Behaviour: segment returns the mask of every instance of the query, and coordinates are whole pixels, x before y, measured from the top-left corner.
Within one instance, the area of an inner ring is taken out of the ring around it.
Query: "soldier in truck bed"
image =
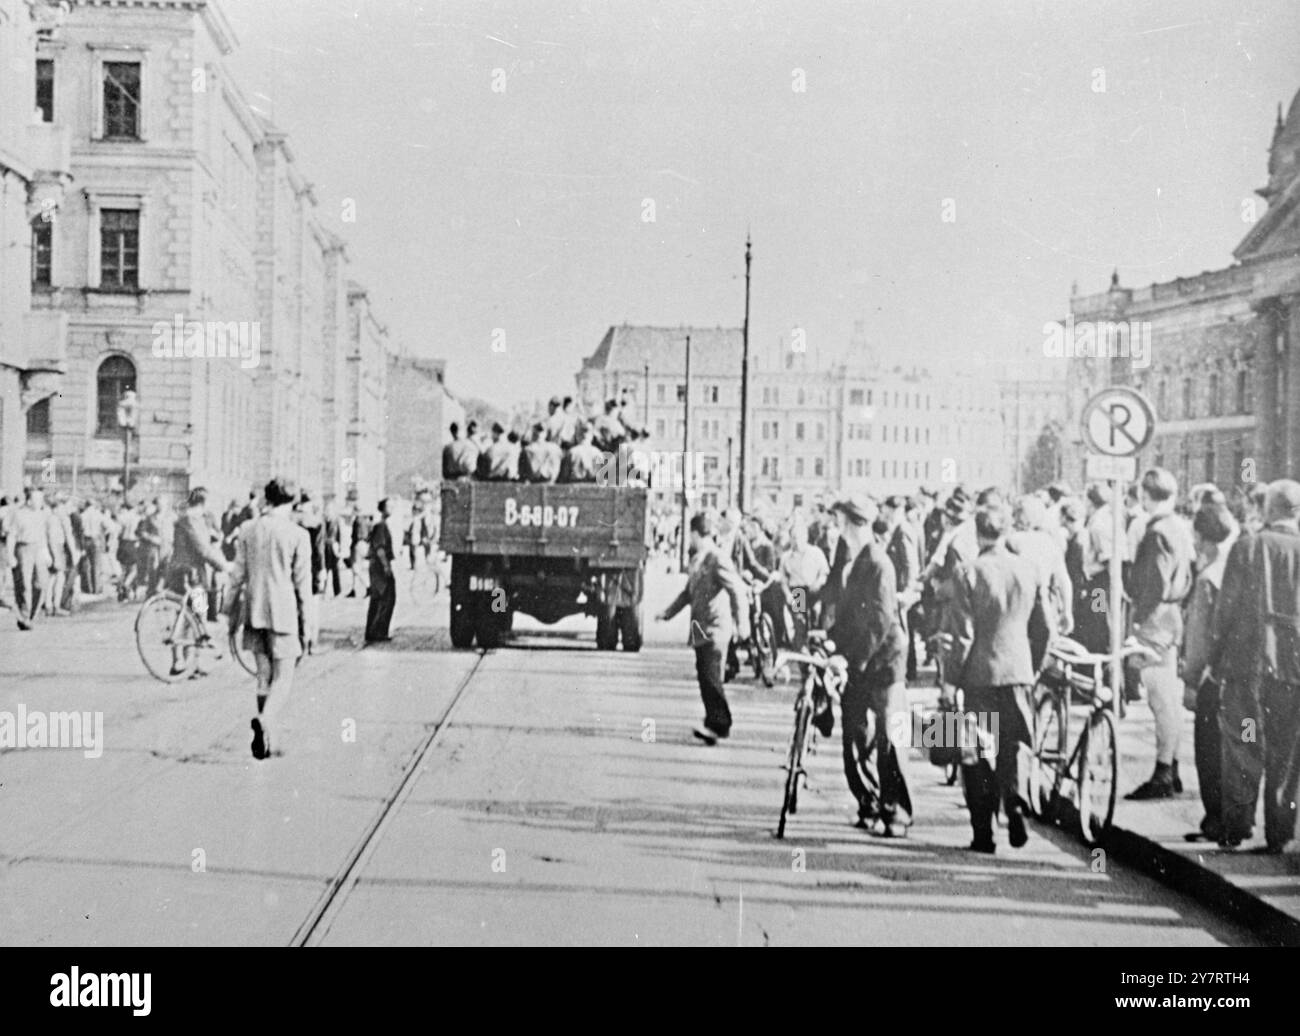
[[[578,427],[579,442],[565,453],[561,469],[559,481],[563,483],[596,483],[599,471],[606,463],[606,457],[594,444],[595,429],[589,422]]]
[[[563,459],[562,451],[558,443],[547,439],[545,423],[539,421],[534,424],[528,442],[523,448],[519,462],[519,478],[523,481],[542,483],[554,483],[559,476]]]
[[[442,457],[442,470],[444,482],[473,477],[477,468],[479,453],[477,445],[470,439],[461,435],[459,425],[454,422],[450,425],[451,441],[444,446]]]
[[[492,442],[478,457],[477,479],[489,481],[510,481],[518,478],[519,446],[506,438],[505,430],[500,423],[493,423],[492,428]]]

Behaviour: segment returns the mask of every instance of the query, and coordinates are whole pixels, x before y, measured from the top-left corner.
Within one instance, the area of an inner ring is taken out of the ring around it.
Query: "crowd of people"
[[[724,686],[737,672],[736,646],[750,637],[749,594],[756,592],[781,644],[797,648],[809,627],[825,627],[849,665],[841,706],[844,769],[862,827],[884,837],[904,837],[913,817],[905,767],[912,729],[905,692],[923,662],[936,664],[945,698],[962,691],[964,712],[983,723],[963,754],[962,781],[973,830],[972,851],[994,853],[996,819],[1001,813],[1013,848],[1027,842],[1020,759],[1031,744],[1034,715],[1033,688],[1052,642],[1066,636],[1090,653],[1110,652],[1109,566],[1117,553],[1122,569],[1121,632],[1126,644],[1139,645],[1123,672],[1124,703],[1146,699],[1155,722],[1155,770],[1126,796],[1138,802],[1182,795],[1179,761],[1185,710],[1195,713],[1193,753],[1205,818],[1189,836],[1234,849],[1252,837],[1260,780],[1265,782],[1265,852],[1279,852],[1294,837],[1300,759],[1300,483],[1284,480],[1227,493],[1206,482],[1182,494],[1172,473],[1155,467],[1128,489],[1117,537],[1107,486],[1093,485],[1077,496],[1063,483],[1020,496],[956,485],[943,498],[931,488],[881,501],[855,494],[779,520],[728,512],[694,514],[689,526],[691,561],[686,587],[660,618],[691,608],[691,642],[706,716],[694,734],[708,745],[727,737],[732,726]],[[829,736],[834,714],[822,707],[814,722]]]
[[[648,484],[647,458],[640,444],[649,437],[649,431],[633,422],[626,400],[607,399],[602,414],[588,418],[575,411],[573,397],[552,397],[548,403],[548,415],[521,430],[508,430],[499,422],[492,423],[489,438],[482,435],[476,421],[469,420],[463,430],[457,422],[450,425],[450,436],[442,455],[442,478],[448,482],[467,479],[545,483],[594,483],[616,477],[621,484],[637,482]],[[609,475],[611,460],[618,465],[613,476]]]

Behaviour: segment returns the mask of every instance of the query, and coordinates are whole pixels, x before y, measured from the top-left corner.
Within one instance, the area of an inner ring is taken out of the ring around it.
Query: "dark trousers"
[[[97,543],[92,540],[87,540],[83,560],[83,579],[85,592],[92,595],[97,595],[99,591],[100,563],[101,551]],[[73,578],[70,573],[69,578]]]
[[[1266,842],[1271,846],[1282,847],[1295,837],[1297,814],[1297,791],[1300,784],[1300,685],[1261,677],[1254,697],[1259,709],[1257,739],[1253,744],[1243,731],[1249,731],[1249,724],[1223,725],[1223,816],[1225,837],[1248,838],[1252,831],[1260,778],[1264,780],[1264,813]],[[1247,696],[1245,706],[1249,709],[1251,697]]]
[[[1219,715],[1220,737],[1220,813],[1223,837],[1246,840],[1253,832],[1260,779],[1264,771],[1264,728],[1258,688],[1252,680],[1226,680],[1221,686]]]
[[[1217,682],[1208,679],[1203,681],[1197,691],[1194,730],[1194,755],[1200,794],[1205,813],[1201,830],[1217,835],[1221,831],[1222,795],[1221,787],[1222,753],[1220,722],[1220,688]]]
[[[903,765],[910,738],[905,687],[902,683],[884,686],[860,679],[850,680],[841,695],[843,764],[848,785],[858,802],[859,817],[868,820],[878,818],[891,823],[910,823],[913,810]],[[896,741],[890,738],[891,731],[908,735]]]
[[[341,559],[328,550],[325,561],[327,570],[329,574],[334,598],[342,595],[342,591],[341,586],[342,582],[341,575]]]
[[[369,600],[365,634],[365,641],[370,641],[387,639],[396,601],[396,583],[391,574],[386,577],[377,572],[372,572],[369,590]]]
[[[723,652],[716,644],[709,643],[695,646],[696,672],[705,712],[705,725],[720,736],[729,735],[732,719],[723,684]]]
[[[1032,688],[1028,685],[1005,685],[994,687],[964,689],[964,709],[968,716],[974,714],[978,723],[976,745],[964,745],[963,759],[969,759],[974,748],[975,762],[962,762],[963,788],[974,834],[980,840],[992,839],[994,818],[1000,806],[1008,813],[1025,811],[1021,791],[1020,759],[1021,745],[1031,749]]]

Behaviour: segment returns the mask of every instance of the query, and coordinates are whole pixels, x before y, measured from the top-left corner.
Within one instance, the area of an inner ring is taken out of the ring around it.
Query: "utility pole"
[[[688,500],[687,496],[690,431],[690,369],[691,339],[689,333],[685,339],[685,377],[683,445],[681,471],[681,524],[680,539],[682,572],[688,570]]]
[[[649,428],[650,380],[650,365],[647,360],[644,365],[644,394],[643,423],[644,429],[648,432]]]
[[[747,231],[745,255],[745,295],[744,318],[742,337],[742,366],[739,458],[738,469],[739,476],[738,495],[738,505],[743,514],[746,509],[748,436],[749,347],[750,272],[752,251],[750,237]]]

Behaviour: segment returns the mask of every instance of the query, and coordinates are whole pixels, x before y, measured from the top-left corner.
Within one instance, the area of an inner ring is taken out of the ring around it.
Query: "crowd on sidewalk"
[[[1107,486],[1093,485],[1077,496],[1061,483],[1016,498],[990,486],[975,495],[959,484],[942,498],[930,488],[880,501],[857,494],[780,517],[700,512],[689,523],[691,558],[687,586],[661,618],[691,609],[691,642],[706,716],[695,734],[708,745],[727,738],[732,723],[723,685],[737,673],[736,647],[750,637],[749,585],[756,588],[781,645],[798,648],[808,627],[826,627],[849,663],[841,717],[845,774],[863,827],[885,837],[903,837],[912,819],[905,767],[909,746],[890,735],[913,730],[897,716],[921,658],[937,664],[946,698],[960,688],[968,715],[997,718],[963,753],[962,782],[972,822],[974,852],[993,852],[997,815],[1002,813],[1012,847],[1026,844],[1023,756],[1031,741],[1034,719],[1033,687],[1052,643],[1067,637],[1085,652],[1109,652],[1108,569],[1116,553],[1123,573],[1121,628],[1126,644],[1139,646],[1123,673],[1125,705],[1145,699],[1155,720],[1156,760],[1153,772],[1125,796],[1138,803],[1182,796],[1183,717],[1195,714],[1193,754],[1205,814],[1199,830],[1187,834],[1234,850],[1252,839],[1262,780],[1266,838],[1256,851],[1278,854],[1294,839],[1300,756],[1300,483],[1284,480],[1225,493],[1208,482],[1181,493],[1172,473],[1154,467],[1129,489],[1116,542]]]

